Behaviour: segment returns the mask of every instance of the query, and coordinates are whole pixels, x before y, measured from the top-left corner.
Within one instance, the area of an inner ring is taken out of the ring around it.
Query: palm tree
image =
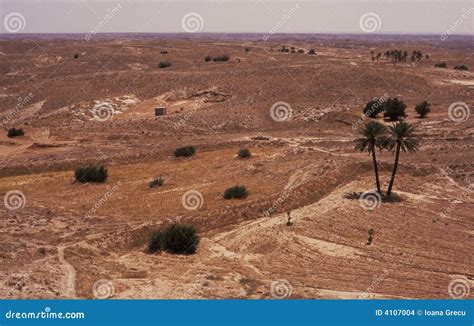
[[[414,153],[418,150],[419,140],[414,133],[414,128],[411,124],[404,122],[398,122],[391,125],[388,130],[389,136],[383,146],[390,150],[395,151],[395,160],[391,177],[387,192],[387,197],[390,197],[399,161],[400,151]]]
[[[378,122],[374,121],[369,121],[371,122],[366,123],[362,129],[360,129],[360,134],[362,137],[356,139],[355,142],[356,142],[355,149],[361,152],[366,151],[371,154],[374,166],[377,190],[380,194],[381,193],[379,176],[378,171],[378,167],[376,157],[376,149],[379,148],[381,149],[383,144],[386,143],[386,130],[385,126]]]

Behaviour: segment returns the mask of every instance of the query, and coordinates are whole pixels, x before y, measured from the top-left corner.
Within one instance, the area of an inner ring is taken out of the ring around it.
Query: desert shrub
[[[164,185],[164,179],[161,177],[158,177],[154,178],[150,181],[148,183],[149,188],[151,188],[160,187]]]
[[[74,54],[74,59],[78,59],[79,57],[79,53],[75,53],[77,54]]]
[[[189,255],[196,252],[200,239],[194,227],[176,224],[172,224],[165,229],[158,231],[152,235],[149,245],[149,251],[153,253],[160,251],[166,251],[172,253]]]
[[[208,62],[213,60],[214,59],[210,56],[206,56],[205,58],[205,62]]]
[[[389,98],[384,104],[383,106],[384,110],[384,117],[387,118],[392,121],[398,120],[401,118],[405,118],[406,116],[405,110],[406,108],[406,104],[402,101],[397,98]]]
[[[415,111],[419,114],[420,118],[424,118],[431,110],[430,109],[430,103],[426,101],[424,101],[422,102],[417,104],[415,108]]]
[[[218,61],[224,61],[224,62],[229,60],[230,58],[227,54],[223,54],[225,55],[215,57],[214,56],[213,61],[217,62]]]
[[[240,199],[245,198],[249,195],[245,186],[234,186],[225,190],[224,194],[224,198],[227,199]]]
[[[160,50],[160,54],[166,54],[170,53],[166,50],[162,50],[161,52]]]
[[[440,63],[436,63],[435,66],[435,67],[440,68],[447,68],[447,64],[444,62]]]
[[[245,50],[245,52],[250,52],[251,49],[248,47],[246,47]]]
[[[160,69],[170,67],[172,66],[172,63],[167,61],[163,61],[165,62],[161,62],[160,61],[159,66]]]
[[[462,64],[460,65],[456,65],[454,68],[454,69],[459,70],[467,71],[468,69],[468,67],[466,65]]]
[[[108,176],[108,172],[106,167],[102,166],[89,166],[85,167],[82,167],[76,168],[75,173],[75,179],[79,182],[84,182],[82,183],[89,182],[105,182]]]
[[[384,108],[383,107],[383,103],[378,99],[374,99],[374,100],[367,102],[366,106],[363,109],[363,114],[371,118],[377,118],[378,114],[382,112],[383,112]]]
[[[304,50],[303,49],[299,49],[298,52],[299,53],[304,53]]]
[[[242,159],[245,158],[249,158],[251,157],[251,153],[250,152],[247,148],[242,148],[244,149],[240,149],[238,153],[238,157]]]
[[[312,55],[316,55],[316,53],[314,49],[310,49],[308,53],[308,54]]]
[[[174,153],[175,157],[189,157],[193,156],[196,152],[196,150],[194,146],[185,146],[183,147],[177,148]]]
[[[7,133],[7,136],[11,138],[11,137],[22,136],[24,135],[24,131],[22,129],[10,128]]]

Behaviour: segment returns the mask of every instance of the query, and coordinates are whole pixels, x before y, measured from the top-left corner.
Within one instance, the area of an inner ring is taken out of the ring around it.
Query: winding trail
[[[76,271],[73,265],[72,265],[68,262],[67,261],[64,256],[64,251],[65,247],[63,246],[59,246],[58,249],[58,256],[59,262],[63,265],[66,272],[65,288],[64,293],[67,298],[76,298],[76,290],[75,286],[76,282]]]

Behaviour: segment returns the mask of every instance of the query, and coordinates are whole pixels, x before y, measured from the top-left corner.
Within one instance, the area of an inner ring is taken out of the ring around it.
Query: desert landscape
[[[442,42],[438,36],[394,35],[273,35],[268,41],[254,34],[103,34],[87,40],[83,35],[3,35],[0,39],[0,192],[4,203],[0,207],[0,298],[167,298],[321,299],[412,298],[451,298],[460,290],[463,298],[473,298],[474,275],[474,227],[472,185],[474,169],[474,120],[470,111],[474,106],[474,36],[451,36]],[[362,113],[368,102],[398,98],[406,104],[406,122],[412,126],[419,145],[416,151],[401,152],[391,201],[385,197],[394,164],[393,150],[376,150],[382,193],[377,193],[371,154],[354,149],[362,127],[372,120],[388,128],[394,123],[380,116],[372,118]],[[191,226],[200,238],[194,253],[179,254],[163,250],[150,251],[152,236],[173,224]],[[78,182],[77,170],[101,165],[108,170],[105,182]],[[232,186],[246,187],[244,197],[226,199],[223,194]],[[421,119],[414,107],[427,100],[431,111]],[[175,149],[191,145],[195,152],[181,157]]]

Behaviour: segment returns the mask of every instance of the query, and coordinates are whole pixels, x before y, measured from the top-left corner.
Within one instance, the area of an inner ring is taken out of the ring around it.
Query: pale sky
[[[286,1],[256,0],[184,0],[178,1],[142,0],[0,0],[1,33],[87,33],[93,31],[100,33],[109,32],[147,32],[156,33],[179,32],[199,32],[203,33],[226,32],[287,33],[379,33],[441,34],[451,30],[453,34],[474,34],[474,0],[321,0]]]

